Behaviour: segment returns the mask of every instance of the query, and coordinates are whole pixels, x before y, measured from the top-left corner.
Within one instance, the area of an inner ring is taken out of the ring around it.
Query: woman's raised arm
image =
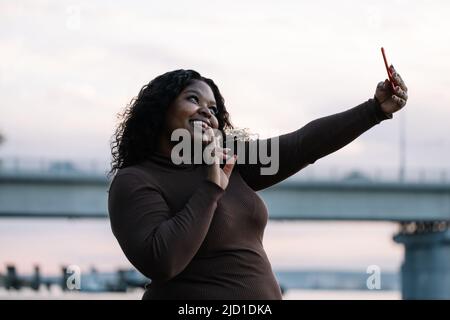
[[[260,190],[271,186],[291,176],[308,165],[325,156],[340,149],[369,129],[384,120],[392,118],[392,115],[385,114],[376,99],[371,99],[357,106],[342,112],[314,120],[297,130],[277,137],[264,140],[237,142],[245,152],[245,164],[240,153],[238,158],[237,167],[246,183],[254,190]],[[248,163],[251,150],[256,150],[255,146],[266,145],[269,152],[271,161],[270,165],[262,165],[259,156],[256,164]],[[274,165],[273,161],[277,161],[274,166],[279,168],[274,174],[263,174],[260,169]],[[276,140],[271,141],[278,138],[278,148],[276,148]],[[239,146],[235,145],[235,150],[239,150]]]
[[[348,144],[370,128],[384,120],[393,118],[392,114],[403,108],[408,100],[408,88],[399,73],[390,65],[394,83],[392,87],[388,79],[378,84],[373,98],[355,107],[339,113],[314,120],[296,131],[273,138],[248,142],[237,142],[245,152],[245,157],[238,154],[240,158],[237,163],[237,167],[247,184],[255,190],[260,190],[271,186],[287,178],[317,160],[329,154],[338,150]],[[264,172],[260,169],[267,167],[259,157],[255,164],[249,163],[249,154],[258,150],[261,145],[266,146],[272,162],[270,166],[276,166]],[[240,150],[236,145],[234,150]]]

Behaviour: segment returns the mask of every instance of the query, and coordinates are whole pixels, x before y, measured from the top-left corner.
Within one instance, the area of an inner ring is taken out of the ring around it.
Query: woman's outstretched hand
[[[392,65],[391,65],[390,69],[393,75],[395,91],[394,89],[393,91],[389,80],[387,79],[383,82],[378,83],[376,90],[375,97],[379,102],[384,113],[389,114],[394,113],[403,108],[406,104],[408,97],[407,88],[402,78],[396,71]]]
[[[214,147],[214,163],[209,165],[208,170],[208,179],[216,184],[220,187],[225,190],[227,186],[233,169],[236,162],[237,156],[235,155],[228,155],[230,149],[221,147],[213,133],[212,132]],[[225,165],[222,170],[220,167],[220,163],[221,159],[226,159]]]

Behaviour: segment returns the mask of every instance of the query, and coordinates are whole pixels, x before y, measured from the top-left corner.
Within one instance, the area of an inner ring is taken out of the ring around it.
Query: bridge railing
[[[24,174],[28,173],[33,174],[46,174],[50,175],[67,174],[75,174],[79,173],[83,175],[89,174],[94,175],[106,175],[109,169],[109,162],[96,159],[58,159],[23,157],[6,157],[0,158],[0,173],[4,173],[11,174],[11,173]]]
[[[368,168],[368,167],[347,166],[337,165],[333,166],[317,163],[304,168],[291,179],[302,181],[345,181],[389,182],[428,183],[437,183],[450,184],[450,166],[446,168],[409,167],[402,172],[396,167],[381,166]],[[75,174],[85,175],[106,176],[109,169],[109,160],[90,159],[57,159],[22,157],[7,157],[5,158],[0,158],[0,173],[12,174],[16,173],[21,174],[62,175],[66,174],[77,175]]]
[[[429,183],[442,183],[446,184],[450,183],[450,168],[411,167],[401,172],[398,168],[383,166],[368,168],[353,166],[330,166],[315,164],[305,168],[293,178],[304,181],[306,180],[315,181],[319,180],[330,181],[341,181],[346,180],[350,181],[385,182]]]

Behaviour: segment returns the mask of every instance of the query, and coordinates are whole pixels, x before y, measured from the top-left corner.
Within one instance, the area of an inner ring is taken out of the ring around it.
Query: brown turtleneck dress
[[[143,299],[282,299],[281,292],[263,246],[263,234],[268,218],[267,207],[255,191],[269,187],[285,179],[316,160],[341,148],[378,123],[393,116],[384,114],[376,100],[370,99],[358,106],[343,112],[314,120],[296,131],[279,136],[280,167],[276,175],[260,175],[260,164],[236,164],[226,190],[205,178],[207,174],[205,165],[173,164],[170,159],[155,153],[148,161],[119,170],[110,185],[108,206],[112,231],[129,261],[144,275],[152,280],[147,286]]]

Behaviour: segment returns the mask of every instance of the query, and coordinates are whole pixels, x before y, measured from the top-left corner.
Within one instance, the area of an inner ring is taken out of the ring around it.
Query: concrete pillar
[[[404,245],[405,249],[405,255],[401,270],[402,294],[402,299],[450,299],[450,230],[448,222],[413,222],[409,223],[403,223],[401,232],[394,237],[395,241]]]

